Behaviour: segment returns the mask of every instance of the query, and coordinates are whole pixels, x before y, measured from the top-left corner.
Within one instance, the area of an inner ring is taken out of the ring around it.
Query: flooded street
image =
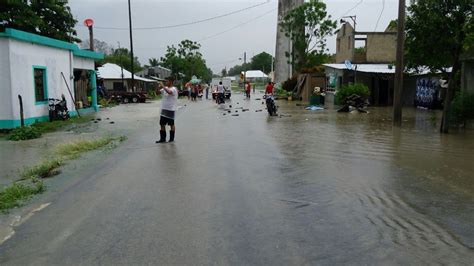
[[[134,105],[122,105],[97,115],[109,117],[118,123],[109,131],[125,133],[130,139],[96,166],[79,173],[70,173],[75,182],[52,196],[45,195],[40,201],[52,203],[17,228],[14,236],[0,247],[0,264],[143,264],[206,265],[210,264],[267,265],[403,264],[408,265],[441,264],[472,265],[474,255],[474,131],[460,132],[444,135],[438,133],[439,112],[405,108],[403,128],[396,130],[391,127],[391,108],[369,108],[370,114],[337,113],[333,110],[308,111],[292,102],[278,101],[280,117],[269,117],[256,94],[249,102],[236,93],[226,107],[232,104],[231,113],[217,107],[213,101],[189,102],[183,99],[176,118],[177,130],[175,143],[156,144],[159,102]]]

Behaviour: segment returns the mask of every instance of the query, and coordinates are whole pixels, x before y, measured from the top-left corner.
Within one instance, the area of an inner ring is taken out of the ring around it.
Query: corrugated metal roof
[[[122,71],[121,67],[115,64],[109,63],[107,63],[102,66],[98,68],[98,77],[104,79],[122,79],[121,75]],[[157,82],[154,80],[148,79],[134,75],[134,79],[143,81],[148,82]],[[131,72],[130,72],[125,69],[123,69],[124,80],[125,79],[131,79]]]
[[[352,64],[352,71],[357,67],[357,72],[369,73],[390,74],[395,74],[395,67],[393,64],[391,69],[389,69],[389,64]],[[424,75],[428,74],[433,73],[429,68],[425,67],[420,67],[418,70],[414,69],[405,72],[412,75]],[[345,64],[322,64],[325,66],[330,67],[336,69],[344,70],[348,70]],[[444,69],[448,73],[452,72],[452,67]],[[442,72],[438,71],[434,72],[439,74]]]
[[[393,64],[391,69],[389,68],[390,64],[353,64],[352,66],[352,70],[358,69],[357,70],[358,72],[371,73],[392,74],[396,73],[395,72],[395,66],[393,66]],[[346,65],[344,64],[322,64],[325,66],[337,69],[343,70],[347,69]]]

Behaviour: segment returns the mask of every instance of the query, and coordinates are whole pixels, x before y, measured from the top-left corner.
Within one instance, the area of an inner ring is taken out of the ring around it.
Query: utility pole
[[[404,32],[405,26],[405,0],[399,0],[398,20],[397,25],[397,42],[396,59],[395,82],[393,108],[393,125],[399,127],[401,126],[402,118],[402,114],[401,97],[403,89],[403,83],[404,61],[404,42],[405,36]]]
[[[132,92],[135,92],[134,79],[134,61],[133,46],[132,27],[131,8],[130,0],[128,0],[129,18],[129,28],[130,38],[131,60],[131,72]]]

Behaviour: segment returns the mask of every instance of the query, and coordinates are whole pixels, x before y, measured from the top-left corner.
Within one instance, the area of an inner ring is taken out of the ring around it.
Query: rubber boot
[[[155,142],[157,143],[162,143],[166,142],[166,131],[164,130],[160,130],[160,140],[158,141]]]
[[[175,137],[175,130],[170,130],[170,137],[169,142],[173,142]]]

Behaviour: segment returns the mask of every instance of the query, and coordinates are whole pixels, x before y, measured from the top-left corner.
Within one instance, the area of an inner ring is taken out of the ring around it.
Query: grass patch
[[[3,188],[0,192],[0,210],[2,213],[6,213],[8,209],[22,206],[24,202],[32,196],[36,194],[42,193],[45,189],[44,185],[42,181],[33,179],[30,184],[19,183],[15,183],[7,187]]]
[[[25,168],[20,174],[20,175],[22,179],[23,180],[31,178],[43,178],[50,177],[58,173],[56,170],[62,165],[63,165],[63,160],[56,158],[52,159],[50,159],[43,161],[37,165],[34,166],[29,168]]]
[[[63,165],[65,161],[75,159],[79,157],[83,153],[101,148],[108,145],[114,141],[124,141],[128,138],[125,136],[118,137],[104,137],[92,140],[82,140],[58,145],[53,151],[53,157],[49,159],[45,160],[34,166],[23,169],[20,173],[21,180],[24,180],[32,178],[45,178],[53,176],[59,174],[58,168]]]
[[[36,127],[28,126],[23,126],[25,127],[20,127],[13,129],[7,137],[8,140],[16,141],[34,139],[41,137],[42,134],[40,130],[39,131]]]
[[[44,133],[53,132],[58,130],[66,126],[73,124],[79,124],[89,122],[93,116],[89,115],[80,117],[76,116],[64,121],[60,120],[49,122],[39,122],[29,126],[19,127],[14,129],[10,131],[6,137],[9,140],[18,141],[22,140],[35,139],[40,137]],[[2,137],[0,134],[0,138]]]
[[[57,120],[50,122],[41,122],[33,124],[32,127],[36,128],[42,133],[54,132],[66,126],[73,124],[78,124],[85,123],[91,121],[92,116],[90,115],[86,115],[88,116],[84,116],[78,117],[80,116],[71,117],[70,119],[62,121],[63,120]]]
[[[111,137],[102,137],[102,138],[91,140],[82,140],[69,143],[63,144],[57,146],[54,151],[55,155],[59,156],[67,160],[76,158],[82,153],[93,150],[103,147],[107,145],[115,140],[120,140],[122,137],[115,138]]]

